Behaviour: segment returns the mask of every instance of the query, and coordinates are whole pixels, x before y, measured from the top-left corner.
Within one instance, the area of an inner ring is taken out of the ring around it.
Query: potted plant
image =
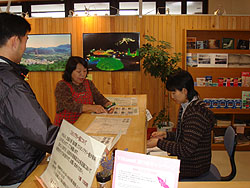
[[[171,54],[167,51],[172,48],[170,43],[162,40],[157,40],[152,36],[145,35],[144,37],[147,42],[139,49],[140,57],[143,61],[142,64],[144,71],[145,74],[149,74],[154,77],[156,78],[160,78],[160,79],[164,86],[164,97],[163,99],[164,107],[159,113],[155,119],[153,123],[153,126],[157,126],[159,128],[165,127],[170,125],[169,120],[169,94],[167,102],[165,99],[166,93],[166,85],[167,77],[179,69],[178,64],[181,60],[181,53],[175,53]]]

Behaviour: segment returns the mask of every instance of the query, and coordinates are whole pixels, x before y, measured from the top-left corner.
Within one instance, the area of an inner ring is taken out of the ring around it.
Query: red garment
[[[93,104],[93,99],[92,92],[91,92],[88,80],[85,79],[83,83],[86,89],[86,92],[77,93],[74,89],[73,89],[71,84],[65,81],[64,81],[69,88],[70,88],[72,95],[74,101],[78,103],[85,104]],[[58,113],[56,113],[56,115],[54,123],[57,126],[61,126],[61,123],[63,119],[64,119],[71,123],[72,124],[76,122],[79,117],[80,117],[81,113],[74,112],[70,112],[65,109],[62,112]]]

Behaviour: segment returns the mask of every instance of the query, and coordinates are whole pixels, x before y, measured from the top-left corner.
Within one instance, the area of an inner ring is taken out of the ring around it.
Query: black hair
[[[173,91],[177,90],[182,91],[183,88],[187,89],[187,97],[190,102],[193,98],[193,97],[198,95],[198,93],[194,88],[194,82],[192,77],[190,73],[186,71],[181,69],[182,70],[179,70],[167,77],[166,87],[168,91]]]
[[[13,36],[18,36],[19,39],[24,36],[26,35],[26,33],[31,31],[31,27],[30,25],[25,19],[20,16],[8,13],[0,13],[0,47],[4,46],[10,37],[11,38]]]
[[[88,73],[88,64],[86,60],[78,56],[72,56],[68,59],[64,73],[62,77],[65,81],[70,82],[72,81],[71,75],[72,73],[76,68],[79,63],[83,65],[87,70],[87,75]]]

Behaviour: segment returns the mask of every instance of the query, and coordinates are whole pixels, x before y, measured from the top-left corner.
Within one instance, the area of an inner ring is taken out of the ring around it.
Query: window
[[[197,2],[188,1],[187,4],[187,14],[202,14],[203,10],[202,12],[202,2],[196,1]]]
[[[154,2],[143,2],[142,7],[142,14],[145,15],[155,15],[156,13],[156,3]]]
[[[21,15],[22,11],[22,6],[21,5],[19,6],[10,6],[9,12],[19,15]],[[2,11],[2,12],[6,12],[7,6],[2,6],[0,7]]]
[[[178,1],[174,2],[168,2],[167,0],[166,5],[166,14],[169,14],[167,13],[172,14],[181,14],[181,2],[176,2]]]
[[[34,17],[53,17],[58,18],[65,17],[65,11],[64,4],[49,4],[47,5],[31,5],[31,16]]]
[[[97,15],[101,16],[106,15],[110,15],[109,6],[111,5],[108,3],[75,3],[74,6],[75,15],[82,16],[88,16],[88,15],[92,16]]]
[[[119,3],[120,11],[120,15],[139,15],[139,2],[121,2]],[[142,7],[142,14],[145,15],[152,15],[156,14],[156,3],[154,2],[143,2]]]

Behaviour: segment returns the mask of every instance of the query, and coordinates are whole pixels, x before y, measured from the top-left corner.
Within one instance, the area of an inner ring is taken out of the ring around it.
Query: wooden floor
[[[231,181],[250,181],[250,151],[237,151],[236,150],[235,157],[237,172],[236,177]],[[224,176],[228,175],[229,172],[230,174],[231,168],[230,163],[227,152],[225,151],[213,151],[212,154],[212,163],[216,165],[222,175]]]

